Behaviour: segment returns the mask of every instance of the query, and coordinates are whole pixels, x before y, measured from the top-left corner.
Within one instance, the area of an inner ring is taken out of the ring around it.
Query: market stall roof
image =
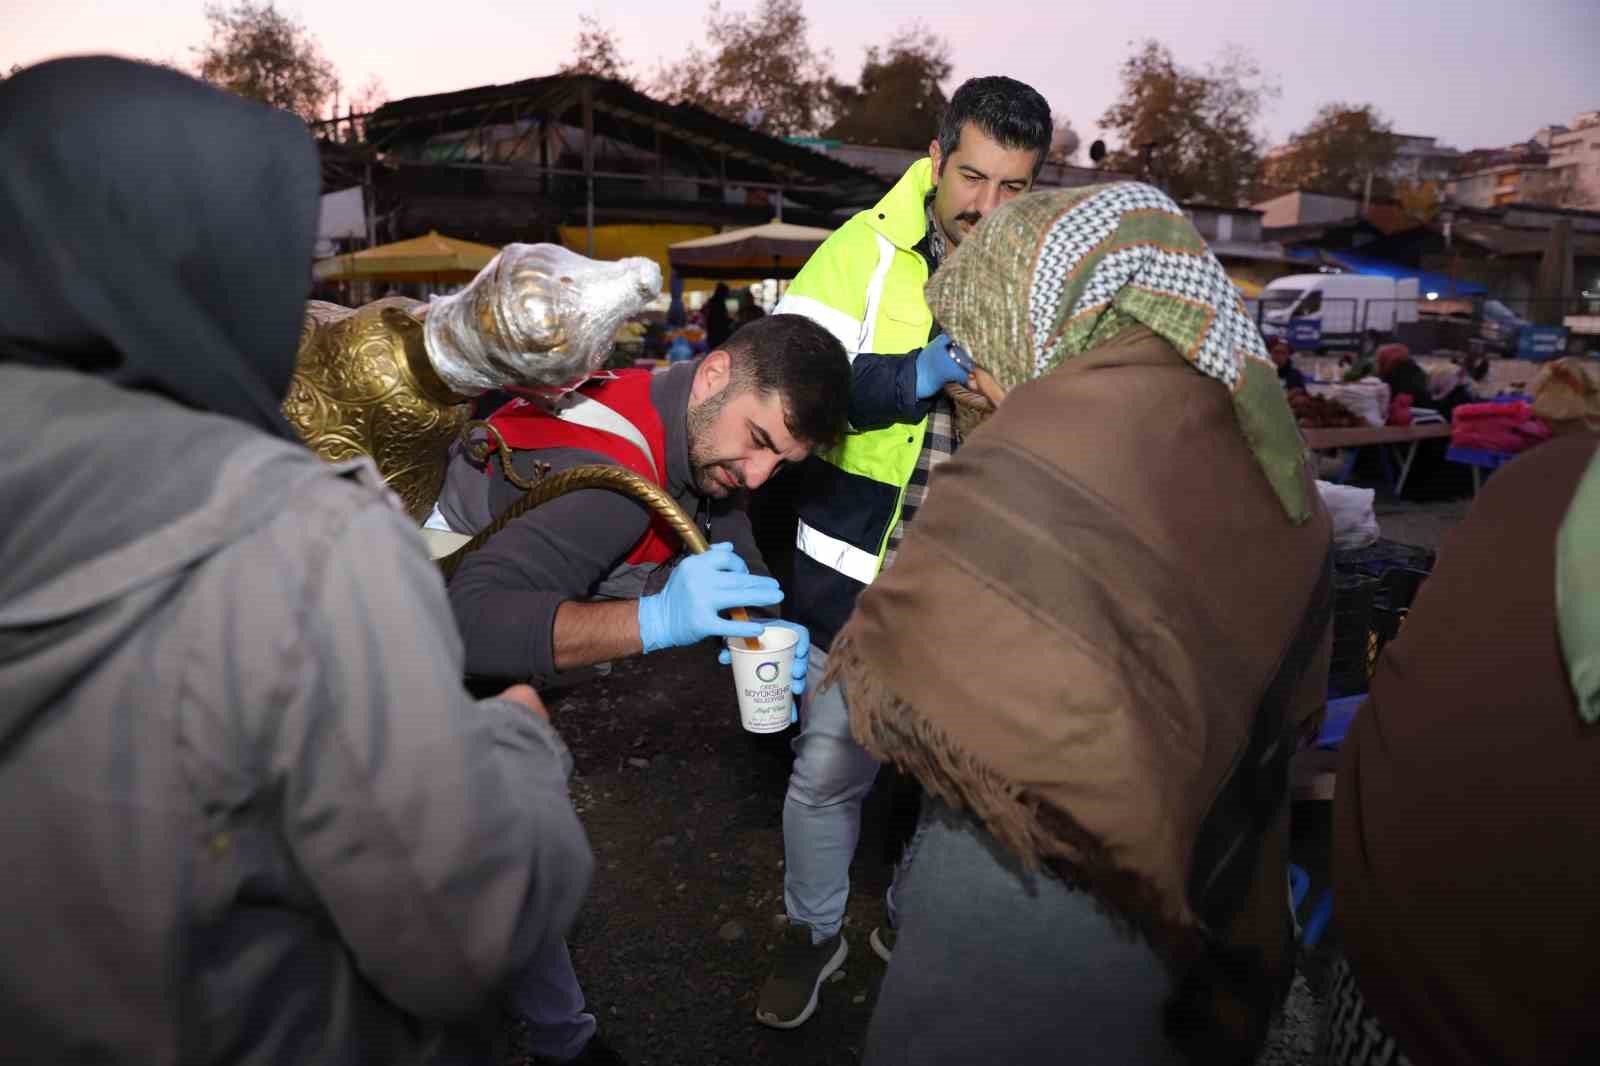
[[[469,282],[500,251],[496,247],[456,239],[429,230],[426,235],[322,260],[315,264],[314,274],[321,281],[378,280],[396,282]]]
[[[1489,292],[1485,286],[1470,281],[1346,251],[1301,247],[1289,248],[1287,253],[1291,258],[1320,265],[1333,266],[1352,273],[1403,279],[1417,278],[1421,292],[1437,292],[1446,297],[1481,295]]]
[[[562,74],[387,102],[367,119],[366,136],[374,149],[391,153],[413,148],[435,134],[450,130],[475,131],[525,120],[564,122],[581,127],[587,99],[596,135],[638,145],[653,152],[664,151],[683,162],[696,159],[710,175],[721,173],[728,182],[760,181],[780,183],[791,194],[817,207],[873,202],[889,185],[871,172],[729,120],[689,103],[671,104],[642,93],[622,82],[590,75]]]
[[[672,271],[685,277],[736,278],[792,278],[832,230],[776,222],[673,243],[667,248]]]
[[[1550,228],[1540,229],[1517,227],[1469,219],[1455,221],[1453,233],[1456,237],[1480,247],[1497,256],[1543,256],[1550,242]],[[1600,256],[1600,234],[1573,232],[1570,243],[1572,254],[1585,257]]]

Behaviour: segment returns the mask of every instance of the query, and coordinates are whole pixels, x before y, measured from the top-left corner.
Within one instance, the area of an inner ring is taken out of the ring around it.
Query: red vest
[[[665,489],[665,429],[650,397],[651,372],[644,370],[621,370],[611,378],[591,381],[577,389],[583,395],[608,407],[630,422],[649,443],[658,477],[634,442],[619,435],[560,419],[536,403],[516,398],[495,412],[489,420],[513,450],[572,448],[596,452]],[[630,564],[665,562],[678,554],[683,545],[663,519],[651,512],[650,525],[633,547],[625,561]],[[496,446],[491,437],[490,450]]]

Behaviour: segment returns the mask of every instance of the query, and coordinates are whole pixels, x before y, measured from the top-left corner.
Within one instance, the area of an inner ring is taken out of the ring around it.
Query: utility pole
[[[581,107],[584,138],[584,169],[586,189],[586,255],[592,259],[595,253],[594,238],[595,197],[594,190],[594,116],[592,79],[586,78],[581,89]]]

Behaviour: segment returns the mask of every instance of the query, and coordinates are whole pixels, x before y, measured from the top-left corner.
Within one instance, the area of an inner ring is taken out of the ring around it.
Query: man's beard
[[[728,400],[730,387],[724,387],[721,391],[687,410],[688,456],[696,490],[703,496],[724,497],[743,487],[742,478],[726,461],[714,458],[712,438],[714,424]],[[716,476],[720,469],[737,487],[731,488]]]

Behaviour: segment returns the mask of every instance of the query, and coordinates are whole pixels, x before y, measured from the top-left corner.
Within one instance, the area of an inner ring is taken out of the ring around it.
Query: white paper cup
[[[756,733],[769,733],[783,730],[790,724],[792,703],[792,670],[799,634],[788,627],[765,626],[760,639],[760,651],[746,648],[745,638],[725,638],[730,652],[742,724],[745,730]]]

